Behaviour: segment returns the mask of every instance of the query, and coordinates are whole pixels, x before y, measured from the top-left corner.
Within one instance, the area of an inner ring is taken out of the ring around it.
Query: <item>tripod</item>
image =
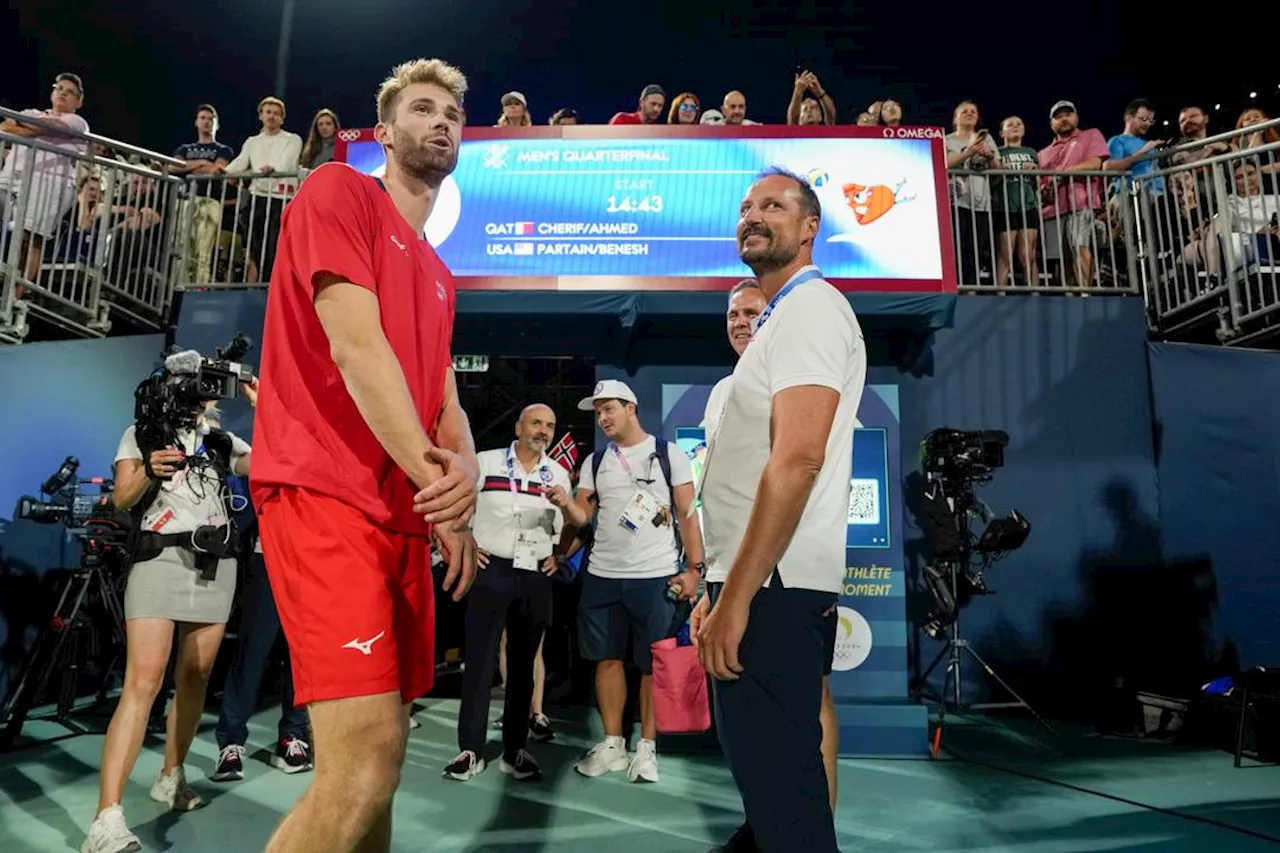
[[[956,496],[954,509],[959,534],[954,552],[948,560],[949,596],[955,610],[948,625],[946,644],[919,678],[916,691],[918,698],[936,702],[939,707],[938,727],[934,740],[934,753],[936,757],[948,711],[956,713],[966,710],[987,710],[1011,708],[1025,708],[1037,722],[1053,733],[1053,728],[1031,705],[1016,692],[961,634],[959,614],[961,570],[972,565],[973,544],[969,526],[970,515],[978,515],[985,520],[990,514],[971,492]],[[964,703],[962,692],[962,662],[966,654],[981,667],[984,672],[1015,700],[1010,702]],[[925,693],[928,677],[946,659],[947,665],[942,691],[936,696]],[[990,553],[984,551],[984,560],[990,560]]]
[[[86,539],[80,563],[65,586],[53,615],[40,630],[22,674],[0,711],[0,751],[10,751],[28,716],[55,672],[61,672],[61,681],[55,713],[49,718],[76,734],[85,734],[88,730],[71,719],[70,714],[76,698],[79,678],[86,650],[100,662],[105,658],[98,646],[95,622],[106,621],[115,647],[107,665],[102,668],[97,702],[104,703],[111,675],[125,650],[124,612],[115,582],[109,574],[102,548],[91,539]],[[99,606],[99,612],[93,613],[91,602]]]

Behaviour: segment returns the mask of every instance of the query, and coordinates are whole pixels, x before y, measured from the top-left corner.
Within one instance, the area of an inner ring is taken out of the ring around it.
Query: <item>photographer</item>
[[[114,501],[118,509],[129,510],[138,524],[133,564],[127,582],[124,605],[128,643],[124,688],[104,742],[98,811],[82,850],[86,853],[111,853],[138,848],[139,840],[127,829],[121,804],[123,789],[141,748],[150,709],[165,676],[176,625],[178,629],[178,650],[175,674],[176,690],[167,720],[165,758],[162,770],[150,792],[151,798],[181,812],[198,808],[205,803],[186,783],[183,765],[203,711],[207,681],[225,630],[236,585],[235,541],[226,476],[248,474],[251,447],[233,434],[211,429],[209,421],[217,415],[211,402],[198,405],[195,415],[174,426],[172,443],[144,454],[139,437],[152,434],[141,419],[125,431],[116,456]],[[239,385],[249,404],[257,406],[257,379]],[[174,383],[180,379],[169,375],[162,383]]]

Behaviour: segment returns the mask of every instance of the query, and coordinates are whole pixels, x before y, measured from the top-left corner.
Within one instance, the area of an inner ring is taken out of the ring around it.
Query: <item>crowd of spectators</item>
[[[1140,180],[1158,166],[1181,165],[1232,150],[1245,151],[1280,140],[1275,127],[1157,159],[1151,151],[1205,140],[1217,111],[1190,102],[1160,125],[1151,101],[1135,99],[1115,118],[1066,100],[1040,105],[1023,115],[983,117],[977,102],[966,99],[955,106],[945,144],[961,283],[1036,283],[1041,279],[1037,235],[1052,220],[1072,258],[1065,275],[1085,284],[1098,278],[1099,237],[1106,239],[1119,226],[1114,207],[1119,190],[1134,178],[1153,197],[1166,194],[1163,177]],[[249,283],[269,278],[281,211],[306,172],[332,159],[341,122],[335,110],[323,107],[311,116],[305,138],[284,128],[289,117],[283,100],[269,95],[257,103],[260,132],[242,141],[237,149],[218,140],[218,110],[208,103],[195,106],[191,138],[172,152],[185,165],[167,171],[191,179],[181,202],[191,207],[186,280],[198,283],[229,275]],[[23,262],[31,280],[40,259],[85,260],[106,234],[153,229],[165,219],[167,201],[144,181],[117,181],[105,206],[103,176],[91,169],[69,168],[67,159],[42,150],[34,163],[38,175],[21,229],[5,215],[7,229],[23,232]],[[643,86],[633,108],[615,112],[608,124],[754,125],[746,94],[734,89],[711,106],[690,90],[670,96],[660,84]],[[1175,175],[1169,216],[1185,224],[1185,260],[1217,272],[1205,245],[1220,236],[1203,173],[1187,171]],[[832,96],[813,69],[797,69],[784,121],[793,126],[834,125],[840,116]],[[83,134],[89,127],[79,112],[85,101],[84,85],[77,75],[63,72],[54,82],[50,108],[25,112]],[[1242,163],[1231,175],[1246,189],[1256,185],[1263,200],[1242,204],[1248,232],[1273,231],[1275,159],[1252,163],[1265,182],[1251,182]],[[887,96],[847,114],[850,123],[861,126],[904,127],[912,124],[900,100]],[[533,110],[525,94],[512,90],[501,97],[493,124],[499,128],[535,125]],[[84,149],[75,139],[59,138],[56,129],[8,120],[0,130],[14,136],[43,138],[71,151]],[[21,174],[20,156],[10,155],[0,170],[0,215],[11,209]],[[1110,182],[1097,175],[1059,180],[1009,177],[1006,172],[1031,169],[1066,173],[1116,171],[1126,176]],[[1239,113],[1233,127],[1243,129],[1270,121],[1263,109],[1252,103]],[[577,110],[565,106],[549,116],[551,126],[586,123]],[[1048,130],[1053,141],[1038,150],[1024,144],[1027,137]],[[486,114],[484,105],[468,104],[472,125]],[[121,159],[108,149],[94,150],[103,159]],[[1116,132],[1107,137],[1098,126],[1106,123]],[[135,165],[161,167],[134,156]]]

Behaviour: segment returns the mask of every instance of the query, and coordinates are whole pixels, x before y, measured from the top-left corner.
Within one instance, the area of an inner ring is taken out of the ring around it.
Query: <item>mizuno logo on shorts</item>
[[[372,645],[385,635],[385,630],[375,636],[367,640],[362,641],[357,638],[352,640],[341,648],[348,648],[356,650],[367,656],[371,654]]]

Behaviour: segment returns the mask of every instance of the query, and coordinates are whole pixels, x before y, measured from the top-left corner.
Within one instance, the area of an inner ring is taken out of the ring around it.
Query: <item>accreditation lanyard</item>
[[[512,447],[508,446],[506,456],[506,464],[509,488],[512,497],[513,515],[518,517],[519,513],[518,498],[520,491],[515,472],[515,460]],[[551,479],[550,472],[544,459],[541,465],[540,478],[543,483],[544,488],[549,485]],[[545,492],[543,498],[545,499]]]
[[[759,334],[765,323],[782,299],[798,286],[808,281],[823,278],[820,270],[816,268],[811,268],[796,275],[772,298],[757,320],[753,333],[753,337]]]
[[[627,475],[631,480],[637,489],[641,489],[641,483],[635,475],[626,457],[622,452],[616,443],[611,443],[610,448],[614,454]],[[650,468],[649,473],[652,474],[652,465],[653,461],[656,457],[656,453],[650,457]],[[653,482],[651,478],[646,482]]]

